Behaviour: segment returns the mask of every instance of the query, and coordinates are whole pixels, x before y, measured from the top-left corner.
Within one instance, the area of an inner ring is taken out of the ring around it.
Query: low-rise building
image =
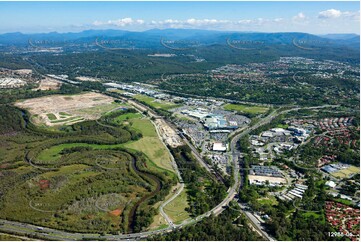
[[[227,147],[224,143],[220,142],[215,142],[214,144],[213,142],[213,146],[212,150],[215,151],[225,152],[227,149]]]
[[[327,186],[332,188],[336,187],[336,183],[333,181],[328,181],[324,184]]]

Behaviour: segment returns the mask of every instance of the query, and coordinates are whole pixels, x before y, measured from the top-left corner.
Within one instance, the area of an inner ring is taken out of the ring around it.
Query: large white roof
[[[213,150],[216,151],[226,151],[227,149],[227,148],[224,144],[220,142],[217,142],[213,144]]]

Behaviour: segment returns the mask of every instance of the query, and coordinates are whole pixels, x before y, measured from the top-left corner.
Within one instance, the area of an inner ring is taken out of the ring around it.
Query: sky
[[[0,2],[0,33],[17,32],[29,33],[60,32],[78,32],[89,29],[119,29],[135,31],[142,31],[157,28],[161,29],[170,28],[205,29],[214,30],[248,31],[267,32],[305,32],[315,34],[340,33],[360,33],[360,5],[359,1],[347,2],[324,1],[322,2]]]

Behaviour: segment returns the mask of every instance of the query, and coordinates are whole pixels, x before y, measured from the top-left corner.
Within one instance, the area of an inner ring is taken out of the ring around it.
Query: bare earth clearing
[[[39,87],[33,90],[58,90],[61,86],[62,83],[59,81],[58,80],[47,77],[40,81]]]
[[[21,108],[27,109],[32,115],[32,121],[38,124],[45,124],[49,126],[61,125],[68,124],[66,125],[86,120],[94,120],[99,118],[103,114],[120,106],[120,105],[113,102],[113,98],[100,94],[92,92],[76,95],[55,95],[38,98],[29,99],[17,102],[15,105]]]

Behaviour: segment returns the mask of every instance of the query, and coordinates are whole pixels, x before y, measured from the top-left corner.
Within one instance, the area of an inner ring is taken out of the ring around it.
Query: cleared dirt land
[[[42,79],[39,84],[39,87],[33,90],[58,90],[61,86],[62,83],[61,82],[51,78],[47,77],[43,79]]]
[[[249,175],[249,179],[252,183],[254,181],[264,182],[269,181],[271,183],[276,183],[285,184],[287,183],[286,179],[278,177],[261,176]]]
[[[176,147],[183,145],[183,142],[179,136],[164,120],[158,119],[154,121],[156,122],[155,123],[158,128],[159,132],[163,139],[165,143],[175,148]]]
[[[113,98],[98,93],[91,92],[75,95],[55,95],[38,98],[29,99],[17,102],[15,105],[21,108],[27,109],[32,115],[31,120],[38,124],[44,124],[48,126],[71,124],[85,120],[91,120],[98,119],[102,114],[122,106],[121,104],[115,103]]]

